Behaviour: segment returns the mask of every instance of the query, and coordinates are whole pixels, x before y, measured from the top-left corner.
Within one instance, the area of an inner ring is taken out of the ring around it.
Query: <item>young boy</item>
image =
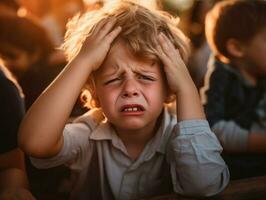
[[[205,85],[201,92],[206,114],[211,127],[219,139],[227,153],[238,153],[242,152],[242,155],[228,157],[228,164],[232,179],[266,174],[266,160],[265,156],[266,148],[266,120],[266,109],[265,105],[266,97],[266,87],[265,83],[266,67],[266,1],[223,1],[216,4],[206,17],[206,36],[214,55],[210,60]],[[248,153],[262,153],[263,155],[254,154],[248,155]]]
[[[187,56],[187,46],[183,35],[176,27],[173,20],[157,11],[153,11],[131,2],[123,1],[116,4],[108,4],[100,10],[73,19],[69,26],[65,48],[69,58],[70,62],[57,78],[36,101],[30,109],[21,125],[19,140],[22,149],[31,156],[36,166],[45,168],[63,164],[68,164],[78,177],[72,195],[73,199],[135,199],[169,193],[173,191],[180,194],[206,196],[214,195],[224,189],[228,182],[229,176],[228,169],[220,155],[222,149],[216,137],[210,130],[202,109],[197,91],[190,77],[184,62]],[[65,125],[67,121],[72,108],[83,86],[87,81],[92,99],[91,104],[95,108],[71,124]],[[172,101],[176,95],[177,109],[177,122],[175,117],[169,114],[163,105]]]

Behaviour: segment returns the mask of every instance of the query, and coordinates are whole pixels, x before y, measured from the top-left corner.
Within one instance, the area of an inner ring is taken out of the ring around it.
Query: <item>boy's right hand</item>
[[[93,29],[91,33],[89,33],[86,39],[83,44],[82,48],[78,54],[74,59],[78,63],[80,63],[85,66],[89,66],[91,70],[90,69],[91,72],[97,70],[103,62],[110,48],[111,44],[116,37],[117,37],[121,30],[120,26],[113,28],[116,21],[115,17],[110,19],[105,19],[99,22],[99,24]]]

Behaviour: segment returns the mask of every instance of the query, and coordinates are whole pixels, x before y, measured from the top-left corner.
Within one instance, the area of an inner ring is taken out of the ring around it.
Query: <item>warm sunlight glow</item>
[[[194,1],[192,0],[165,0],[166,3],[170,5],[173,9],[173,10],[177,10],[182,11],[187,10],[192,7]]]
[[[18,9],[17,14],[19,17],[23,17],[27,15],[27,10],[23,7],[22,7]]]

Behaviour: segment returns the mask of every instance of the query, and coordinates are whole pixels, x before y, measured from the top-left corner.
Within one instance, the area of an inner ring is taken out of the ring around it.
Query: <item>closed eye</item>
[[[154,81],[157,80],[153,77],[145,75],[138,75],[138,79],[150,81]]]
[[[116,78],[109,80],[105,82],[104,81],[104,85],[107,85],[114,82],[119,81],[122,79],[120,78]]]

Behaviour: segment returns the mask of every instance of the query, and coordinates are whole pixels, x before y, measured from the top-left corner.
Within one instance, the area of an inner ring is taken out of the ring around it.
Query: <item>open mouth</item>
[[[138,112],[143,111],[145,110],[143,106],[138,104],[128,104],[123,106],[122,105],[121,112]]]

